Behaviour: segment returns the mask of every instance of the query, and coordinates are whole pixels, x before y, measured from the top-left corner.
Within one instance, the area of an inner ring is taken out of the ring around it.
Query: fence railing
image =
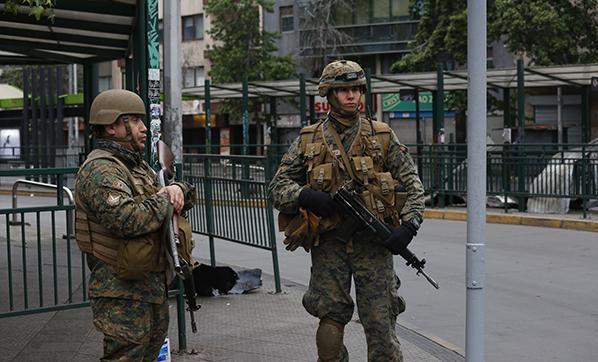
[[[22,198],[17,208],[0,208],[0,317],[12,316],[87,306],[87,279],[85,261],[74,240],[72,232],[72,215],[74,207],[63,188],[69,184],[77,170],[73,168],[41,169],[0,171],[0,178],[15,178],[44,176],[56,180],[56,195],[32,198]]]
[[[218,238],[271,251],[273,263],[276,291],[281,291],[274,219],[272,206],[267,194],[267,188],[268,182],[271,178],[271,158],[260,156],[233,156],[184,154],[184,169],[183,173],[186,180],[196,186],[199,203],[199,207],[192,208],[189,217],[194,232],[209,236],[210,254],[211,263],[216,263],[214,238]]]
[[[43,168],[66,167],[78,167],[84,159],[84,148],[80,147],[68,148],[68,146],[60,145],[48,146],[30,146],[8,147],[0,147],[0,163],[9,163],[17,167],[28,168]]]
[[[548,198],[579,199],[585,214],[589,200],[598,199],[598,144],[543,144],[511,145],[487,145],[487,194],[510,197],[517,201],[518,207],[522,211],[530,207],[540,210],[542,206],[535,203],[537,198],[544,199]],[[442,205],[450,197],[464,197],[467,192],[467,146],[462,144],[454,145],[424,145],[419,147],[420,153],[414,153],[413,156],[420,170],[420,176],[428,193],[439,195],[437,201]]]

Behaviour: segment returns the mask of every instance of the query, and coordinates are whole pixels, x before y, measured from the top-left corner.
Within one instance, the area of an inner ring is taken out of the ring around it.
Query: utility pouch
[[[148,272],[155,270],[155,266],[159,264],[159,254],[160,250],[159,233],[153,233],[144,238],[128,239],[123,240],[119,245],[116,263],[113,268],[120,278],[128,280],[138,280],[146,276]]]
[[[192,267],[200,264],[193,259],[192,252],[194,248],[194,241],[192,237],[192,229],[190,224],[187,219],[179,215],[178,214],[177,219],[179,235],[179,244],[177,248],[178,253],[179,257],[183,259]]]
[[[333,170],[332,163],[325,163],[316,166],[311,169],[308,173],[308,181],[311,188],[319,191],[330,192],[332,187],[333,181]]]
[[[368,156],[356,156],[351,158],[352,164],[356,173],[355,177],[365,185],[368,185],[370,181],[374,176],[374,166],[373,159]]]

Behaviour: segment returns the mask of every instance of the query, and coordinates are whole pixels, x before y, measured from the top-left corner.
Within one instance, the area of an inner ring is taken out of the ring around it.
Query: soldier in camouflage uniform
[[[343,344],[344,327],[352,318],[354,303],[350,295],[351,277],[355,281],[358,313],[366,335],[369,361],[402,361],[400,345],[395,332],[395,325],[398,314],[404,310],[404,302],[397,292],[400,282],[394,271],[392,255],[397,255],[415,236],[423,219],[424,203],[424,190],[406,146],[401,145],[395,133],[386,124],[359,117],[359,101],[367,89],[363,70],[358,64],[350,61],[334,61],[325,67],[319,82],[319,95],[327,98],[332,108],[326,119],[301,130],[301,134],[291,145],[268,188],[275,207],[280,210],[280,226],[287,236],[296,234],[297,230],[310,230],[301,242],[304,248],[311,251],[312,264],[309,288],[303,298],[303,305],[308,312],[321,320],[316,335],[318,361],[348,361],[347,349]],[[339,230],[350,225],[342,224],[347,218],[339,215],[331,195],[347,181],[361,185],[361,201],[373,212],[392,226],[391,238],[380,240],[366,231],[357,234],[344,241],[338,239]],[[315,213],[317,227],[297,228],[297,222],[284,222],[285,217],[311,219]],[[294,250],[297,246],[291,240],[286,249]]]
[[[104,334],[104,350],[103,361],[155,361],[167,333],[169,321],[167,290],[170,277],[167,266],[163,227],[174,213],[180,213],[191,206],[194,190],[187,183],[177,183],[161,188],[157,185],[156,174],[142,158],[146,139],[146,128],[143,121],[145,106],[139,95],[125,90],[109,90],[99,94],[93,101],[90,111],[90,123],[94,128],[96,146],[78,172],[76,179],[76,238],[80,247],[86,254],[91,273],[89,283],[89,295],[95,327]]]

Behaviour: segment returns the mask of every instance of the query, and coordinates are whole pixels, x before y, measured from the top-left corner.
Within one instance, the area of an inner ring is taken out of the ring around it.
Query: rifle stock
[[[354,190],[350,190],[346,184],[333,195],[333,199],[345,215],[351,218],[376,235],[382,240],[386,240],[391,234],[391,230],[388,225],[380,220],[365,207],[359,200],[359,196]],[[425,258],[420,260],[413,252],[406,248],[398,254],[407,262],[406,265],[412,267],[417,270],[417,275],[423,275],[429,283],[437,289],[439,289],[438,283],[423,270],[426,262]]]

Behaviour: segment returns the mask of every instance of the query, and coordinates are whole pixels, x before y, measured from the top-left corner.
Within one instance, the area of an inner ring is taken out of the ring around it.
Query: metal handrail
[[[27,184],[37,186],[44,188],[55,189],[57,190],[57,185],[22,179],[17,179],[14,183],[12,187],[12,205],[13,209],[17,209],[17,193],[18,185],[23,184]],[[68,222],[70,216],[72,218],[72,210],[67,210],[67,220],[68,224],[67,231],[68,235],[73,235],[72,228],[73,222]],[[69,201],[70,205],[74,205],[74,199],[73,195],[71,191],[67,186],[63,186],[63,191],[67,194]],[[18,213],[13,213],[11,224],[16,225],[22,224],[18,219]]]

